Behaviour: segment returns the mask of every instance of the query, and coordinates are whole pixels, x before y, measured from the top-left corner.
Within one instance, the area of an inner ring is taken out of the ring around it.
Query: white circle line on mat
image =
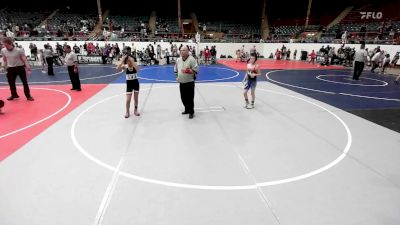
[[[262,182],[251,185],[221,186],[203,185],[191,184],[172,182],[148,178],[122,171],[118,172],[121,176],[143,182],[165,186],[171,187],[206,190],[244,190],[255,189],[262,187],[270,186],[288,183],[305,179],[323,172],[333,167],[345,158],[350,149],[352,142],[352,135],[348,126],[341,118],[331,111],[324,107],[307,99],[283,93],[259,88],[258,90],[286,96],[306,102],[326,111],[339,121],[346,131],[347,137],[347,142],[341,154],[333,161],[322,167],[300,175],[288,178],[278,180]],[[90,154],[82,147],[77,139],[75,129],[76,131],[76,126],[82,116],[96,106],[114,98],[126,94],[124,93],[105,98],[95,103],[84,110],[75,118],[71,127],[70,135],[73,142],[78,151],[91,161],[108,170],[115,172],[117,168],[102,161],[96,158]],[[237,88],[237,86],[231,85],[208,85],[212,86],[232,87]],[[152,87],[155,89],[175,87],[176,86],[166,86],[164,87]]]

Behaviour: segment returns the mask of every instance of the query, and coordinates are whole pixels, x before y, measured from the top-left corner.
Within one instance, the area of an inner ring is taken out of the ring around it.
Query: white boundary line
[[[22,131],[34,126],[45,121],[58,114],[66,108],[71,102],[71,96],[67,93],[63,91],[55,89],[45,88],[36,88],[34,87],[30,89],[45,90],[60,92],[68,97],[68,100],[66,104],[60,109],[54,113],[36,122],[21,128],[16,130],[0,136],[0,139],[11,135]],[[5,88],[0,88],[1,89],[7,89]]]
[[[322,106],[308,100],[296,96],[274,91],[259,88],[258,90],[290,97],[309,103],[329,113],[341,123],[347,134],[347,143],[341,155],[333,161],[326,165],[320,168],[301,175],[289,178],[267,182],[257,183],[253,185],[222,186],[198,185],[192,184],[188,184],[164,181],[142,177],[121,171],[119,172],[121,176],[139,181],[160,185],[171,187],[206,190],[242,190],[257,189],[258,187],[262,187],[283,184],[305,179],[323,172],[334,166],[344,159],[349,151],[352,143],[352,135],[350,130],[346,123],[341,118],[331,111]],[[83,154],[88,159],[102,167],[114,172],[118,169],[92,156],[81,146],[76,137],[75,131],[77,123],[83,115],[98,105],[116,97],[124,95],[125,93],[114,95],[115,96],[108,97],[95,103],[84,110],[75,118],[71,127],[71,138],[77,150]],[[220,86],[224,87],[237,88],[236,86],[230,85],[209,85],[212,86]],[[156,87],[157,89],[174,87],[176,86],[166,86],[164,87]]]
[[[381,87],[386,86],[389,84],[386,82],[381,80],[369,78],[366,78],[360,77],[360,79],[364,79],[376,81],[381,82],[384,84],[382,85],[370,85],[362,84],[348,83],[335,81],[327,80],[320,77],[350,77],[351,79],[351,76],[345,75],[318,75],[316,78],[316,79],[327,82],[340,84],[349,85],[359,86],[376,87]]]
[[[101,225],[105,214],[107,210],[113,195],[119,179],[120,175],[120,171],[125,161],[127,152],[131,149],[132,141],[132,136],[133,138],[138,126],[137,122],[135,127],[134,127],[130,136],[131,138],[128,138],[128,144],[125,149],[120,159],[117,167],[113,174],[113,176],[111,180],[103,197],[102,203],[101,204],[98,210],[95,220],[95,225]],[[154,84],[151,84],[148,95],[146,96],[144,101],[143,104],[143,110],[145,106],[150,95],[153,85]],[[141,121],[139,117],[138,123],[140,121]]]
[[[267,80],[274,82],[272,83],[277,83],[285,86],[294,87],[300,89],[306,90],[323,93],[330,94],[336,94],[340,95],[357,97],[362,98],[375,99],[379,100],[394,101],[400,102],[400,99],[383,98],[371,96],[360,95],[356,95],[348,93],[338,93],[314,89],[298,86],[285,83],[274,80],[269,77],[270,74],[276,72],[280,72],[280,71],[284,72],[286,70],[272,70],[274,71],[267,72],[265,76],[266,76]]]
[[[302,87],[294,85],[288,84],[281,82],[270,79],[268,75],[273,72],[276,72],[281,71],[283,70],[280,70],[276,71],[271,71],[266,74],[267,79],[276,83],[281,84],[287,86],[298,88],[306,90],[318,92],[322,93],[331,94],[337,94],[334,92],[326,91],[314,89]]]
[[[95,77],[82,78],[79,80],[90,80],[97,79],[101,78],[114,76],[117,75],[124,73],[122,72],[117,72],[117,73],[106,75],[99,76]],[[63,83],[70,82],[70,80],[63,80],[59,81],[47,81],[39,82],[27,82],[30,84],[46,84],[59,83]],[[104,66],[83,66],[86,67],[93,67],[97,68],[99,67],[112,68],[114,67]],[[8,84],[8,82],[0,82],[0,84]],[[23,83],[18,82],[17,84],[19,85]],[[36,70],[38,69],[37,67]]]
[[[78,64],[79,65],[83,65],[78,67],[80,68],[83,67],[92,67],[99,68],[97,67],[113,68],[117,68],[115,67],[110,66],[98,65],[88,65],[90,64],[86,65]],[[66,69],[66,66],[54,66],[53,69]],[[38,67],[34,68],[32,68],[32,72],[34,70],[42,70],[42,68]],[[5,75],[8,73],[4,72],[0,72],[0,75]],[[45,68],[47,68],[46,66]]]
[[[371,99],[381,100],[394,101],[400,102],[400,99],[395,99],[383,98],[379,97],[367,96],[358,95],[346,93],[337,93],[339,94],[347,96],[355,97],[359,97]]]
[[[112,178],[108,186],[104,195],[98,211],[96,215],[94,224],[97,225],[101,225],[106,211],[110,202],[112,197],[112,193],[114,193],[118,181],[120,176],[119,177],[119,172],[122,165],[123,165],[124,159],[125,158],[121,158],[116,169],[113,174]]]

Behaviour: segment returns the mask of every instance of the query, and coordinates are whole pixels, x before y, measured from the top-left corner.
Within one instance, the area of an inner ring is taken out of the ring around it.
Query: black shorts
[[[128,80],[126,81],[127,87],[126,92],[131,93],[132,91],[137,92],[139,92],[140,85],[139,84],[138,79],[133,79],[135,80]]]

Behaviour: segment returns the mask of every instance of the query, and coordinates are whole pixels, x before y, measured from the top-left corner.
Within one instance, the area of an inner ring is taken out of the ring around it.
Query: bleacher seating
[[[9,11],[5,11],[5,10],[0,13],[0,31],[7,31],[8,28],[11,31],[15,31],[16,26],[18,26],[19,31],[25,31],[29,32],[30,31],[35,27],[42,21],[44,20],[44,18],[50,13],[46,11],[40,12],[31,12]]]
[[[348,31],[350,40],[355,41],[359,41],[360,28],[366,24],[366,38],[370,41],[374,41],[378,35],[381,42],[388,43],[399,36],[400,22],[400,14],[391,6],[376,6],[368,5],[361,7],[356,7],[338,24],[325,31],[323,31],[319,39],[315,36],[305,36],[303,32],[314,32],[321,31],[321,27],[327,24],[335,18],[339,13],[338,7],[329,13],[322,11],[314,13],[309,22],[310,25],[306,28],[304,27],[305,17],[282,19],[271,19],[269,28],[271,36],[267,41],[274,42],[288,42],[292,39],[300,39],[305,42],[340,42],[341,32]],[[15,33],[15,37],[22,38],[44,37],[49,39],[77,38],[77,36],[83,38],[89,38],[88,35],[94,28],[98,20],[98,16],[95,10],[90,12],[73,12],[68,10],[59,11],[47,20],[44,27],[39,26],[53,11],[33,12],[24,12],[0,10],[0,36],[4,35],[8,28]],[[222,21],[217,17],[206,19],[209,17],[198,20],[205,21],[207,32],[220,32],[224,34],[214,38],[212,36],[204,37],[211,41],[254,42],[260,42],[261,32],[259,23],[241,22]],[[148,26],[149,16],[109,15],[105,20],[103,27],[107,30],[112,23],[112,36],[115,32],[114,40],[133,40],[147,40],[152,37]],[[180,37],[179,32],[178,22],[176,17],[170,17],[164,15],[156,19],[157,22],[155,34],[158,39],[162,38],[167,40],[180,40],[192,38],[193,34],[186,34],[186,37]],[[384,16],[382,20],[362,20],[360,11],[382,11]],[[394,33],[387,29],[389,24],[387,18],[391,18],[393,22],[391,23]],[[141,23],[145,23],[146,33],[142,32]],[[384,26],[384,34],[379,34],[382,26]],[[204,22],[200,22],[199,27],[201,32]],[[82,27],[88,29],[82,34]],[[119,33],[123,27],[125,34]],[[16,25],[20,32],[15,32]],[[101,34],[94,38],[102,38]],[[383,20],[387,23],[382,24]]]
[[[139,28],[140,30],[141,21],[147,24],[148,22],[148,17],[142,16],[132,16],[118,15],[120,16],[115,15],[111,15],[108,17],[112,22],[113,26],[117,26],[116,27],[120,26],[124,28],[125,32],[136,32],[140,31]]]
[[[68,32],[70,29],[74,29],[76,31],[81,31],[84,25],[86,26],[89,31],[93,29],[97,21],[97,16],[95,12],[94,11],[90,12],[88,12],[85,14],[74,12],[76,13],[72,12],[58,11],[53,17],[48,20],[46,25],[46,29],[51,32],[55,32],[60,30],[64,32]]]
[[[176,18],[172,18],[171,17],[163,19],[164,20],[167,25],[168,23],[169,31],[169,32],[174,33],[178,33],[179,31],[178,20]]]
[[[206,24],[206,30],[209,31],[218,32],[222,32],[228,34],[241,34],[239,33],[246,34],[252,34],[259,35],[260,33],[260,27],[256,25],[253,23],[239,23],[223,21],[208,21],[204,24]]]

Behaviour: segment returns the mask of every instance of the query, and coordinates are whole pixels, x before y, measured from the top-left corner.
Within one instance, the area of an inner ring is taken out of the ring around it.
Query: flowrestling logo
[[[383,13],[381,12],[360,12],[361,16],[361,19],[382,19],[383,17]]]

